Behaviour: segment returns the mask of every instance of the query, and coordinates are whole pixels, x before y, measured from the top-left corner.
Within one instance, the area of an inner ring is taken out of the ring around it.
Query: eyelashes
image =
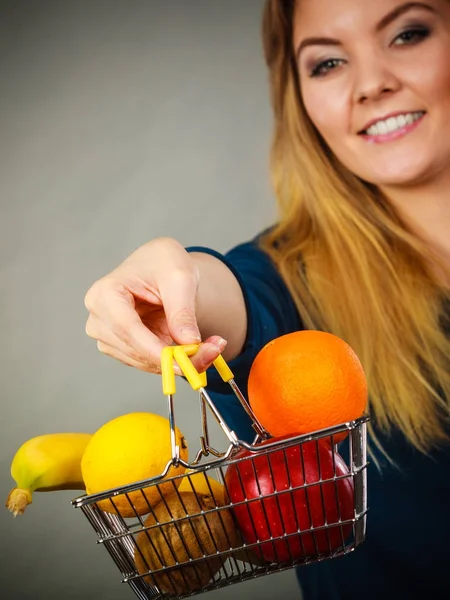
[[[419,26],[413,26],[409,27],[396,36],[389,46],[415,46],[430,36],[431,30],[427,27],[421,25]],[[330,57],[318,62],[308,69],[308,75],[312,78],[325,76],[332,71],[344,64],[346,60],[339,58],[334,58]]]
[[[319,63],[310,70],[309,77],[318,77],[326,75],[327,73],[336,68],[345,61],[343,59],[339,59],[331,58],[332,59],[327,59]]]
[[[421,42],[429,36],[431,32],[429,28],[422,26],[415,27],[411,27],[405,30],[398,35],[394,40],[392,45],[414,45]]]

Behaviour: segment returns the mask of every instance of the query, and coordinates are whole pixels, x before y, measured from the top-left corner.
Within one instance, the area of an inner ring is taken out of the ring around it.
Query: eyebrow
[[[377,32],[381,31],[398,18],[405,13],[413,9],[423,9],[433,13],[437,12],[431,5],[421,2],[408,2],[398,6],[381,19],[375,28]],[[303,39],[296,51],[296,57],[298,59],[303,49],[309,46],[317,45],[332,46],[340,46],[342,45],[340,41],[336,39],[325,37],[311,37]]]

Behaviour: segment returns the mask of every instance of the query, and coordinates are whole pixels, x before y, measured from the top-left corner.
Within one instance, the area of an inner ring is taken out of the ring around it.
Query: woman
[[[249,367],[259,349],[272,338],[303,327],[328,330],[348,341],[362,360],[369,383],[372,445],[376,465],[368,467],[369,515],[367,540],[353,555],[298,570],[305,599],[450,597],[447,571],[450,533],[450,450],[449,446],[450,352],[448,299],[450,282],[450,2],[446,0],[362,2],[358,0],[268,0],[264,16],[264,39],[275,117],[275,132],[272,151],[272,174],[281,217],[274,228],[223,256],[205,248],[182,248],[175,240],[159,238],[144,245],[111,273],[94,284],[85,298],[88,311],[87,334],[97,340],[99,351],[140,369],[158,373],[160,351],[166,344],[205,341],[193,361],[199,369],[205,369],[222,350],[244,391]],[[240,408],[212,374],[210,379],[220,411],[241,437],[252,438],[248,420]]]

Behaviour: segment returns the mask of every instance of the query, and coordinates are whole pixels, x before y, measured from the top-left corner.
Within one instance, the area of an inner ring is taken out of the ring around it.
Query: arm
[[[228,361],[238,360],[238,366],[244,373],[260,348],[272,338],[300,327],[297,311],[286,287],[271,261],[258,247],[256,242],[242,244],[224,255],[208,249],[195,247],[186,250],[177,241],[167,238],[158,238],[139,248],[119,266],[92,286],[86,295],[85,302],[89,312],[86,328],[87,334],[96,340],[100,351],[128,365],[150,372],[160,373],[160,353],[166,345],[204,342],[192,360],[198,370],[205,370],[221,352]]]
[[[195,251],[190,254],[199,272],[199,280],[196,307],[197,320],[202,339],[206,339],[217,334],[227,340],[227,345],[223,353],[224,357],[228,362],[240,354],[243,348],[247,332],[247,315],[243,292],[235,276],[222,260],[208,253]]]
[[[284,282],[269,257],[259,248],[257,239],[236,246],[223,255],[208,248],[194,247],[187,250],[193,253],[203,252],[224,263],[240,286],[246,309],[246,336],[240,352],[233,358],[229,358],[224,354],[234,375],[235,380],[246,398],[248,397],[247,388],[248,375],[254,359],[261,348],[268,342],[278,336],[303,328],[297,309]],[[239,438],[250,442],[255,434],[248,417],[228,385],[223,383],[213,366],[208,371],[208,391],[216,406],[229,426],[234,429]]]

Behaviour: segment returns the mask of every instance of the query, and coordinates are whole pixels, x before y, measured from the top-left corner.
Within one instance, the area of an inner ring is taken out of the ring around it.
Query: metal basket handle
[[[234,431],[229,428],[206,390],[207,384],[207,372],[198,373],[189,357],[194,355],[198,351],[200,344],[188,345],[168,346],[163,349],[161,357],[162,386],[164,395],[167,397],[172,451],[172,465],[177,466],[180,462],[180,452],[179,447],[176,443],[175,426],[175,417],[173,397],[176,392],[176,382],[174,368],[174,359],[179,366],[181,371],[193,389],[199,393],[202,415],[202,435],[200,439],[201,447],[190,467],[194,468],[200,461],[202,457],[211,454],[219,458],[229,455],[232,449],[241,445]],[[235,381],[233,373],[221,354],[212,363],[224,382],[229,384],[233,392],[252,421],[252,425],[258,438],[266,439],[271,436],[260,423]],[[210,409],[230,443],[229,449],[225,452],[221,452],[212,447],[209,442],[206,406]]]

